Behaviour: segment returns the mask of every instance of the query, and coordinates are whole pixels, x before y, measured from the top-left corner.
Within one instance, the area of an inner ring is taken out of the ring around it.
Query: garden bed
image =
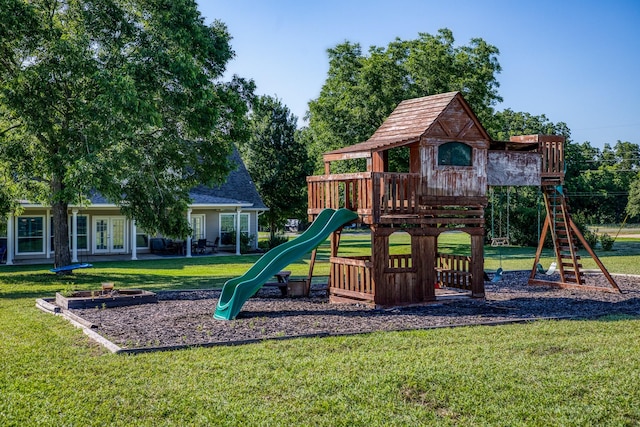
[[[60,293],[56,293],[55,304],[61,308],[66,309],[101,308],[109,308],[134,305],[142,304],[155,303],[158,301],[156,294],[148,291],[135,289],[124,289],[122,290],[100,291],[75,291],[68,295],[64,295]]]
[[[220,290],[170,291],[157,292],[158,303],[125,307],[72,309],[68,311],[83,319],[90,328],[125,351],[143,351],[194,346],[225,345],[304,336],[321,336],[485,324],[494,324],[552,318],[591,318],[609,315],[640,316],[640,278],[633,276],[615,276],[623,294],[527,285],[528,272],[505,272],[502,280],[496,283],[486,282],[486,299],[469,299],[438,302],[428,305],[387,309],[373,309],[357,305],[328,303],[325,290],[313,289],[309,298],[283,298],[277,289],[263,289],[246,303],[237,319],[233,321],[213,320],[213,314]],[[604,279],[599,273],[588,276],[587,284],[605,286]]]

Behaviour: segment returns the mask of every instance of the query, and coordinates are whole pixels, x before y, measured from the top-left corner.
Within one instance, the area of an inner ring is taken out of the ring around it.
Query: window
[[[143,231],[137,231],[136,234],[136,247],[139,248],[148,248],[149,246],[149,241],[148,234]]]
[[[23,216],[18,217],[17,226],[17,253],[44,253],[44,216]]]
[[[220,214],[220,245],[231,245],[235,228],[235,214]]]
[[[472,147],[464,143],[458,142],[449,142],[439,146],[438,151],[438,166],[472,166],[472,160],[471,156],[472,152]]]
[[[77,236],[78,250],[88,250],[88,217],[85,215],[77,215]],[[74,218],[70,217],[70,223],[69,227],[70,233],[70,247],[73,248],[73,219]],[[53,243],[52,246],[53,249]]]
[[[249,215],[247,214],[240,214],[240,232],[245,235],[249,235]]]
[[[232,245],[234,241],[235,228],[236,224],[236,214],[220,214],[220,245]],[[249,214],[241,213],[240,216],[240,232],[246,235],[250,234],[249,233]]]
[[[192,239],[196,240],[200,239],[204,239],[206,237],[205,230],[205,215],[192,215],[191,217]]]
[[[88,219],[87,215],[77,215],[77,234],[78,250],[88,250]],[[69,244],[69,249],[73,249],[74,240],[73,235],[73,216],[69,215],[68,220]],[[55,252],[54,239],[54,226],[53,217],[50,217],[50,244],[51,252]]]

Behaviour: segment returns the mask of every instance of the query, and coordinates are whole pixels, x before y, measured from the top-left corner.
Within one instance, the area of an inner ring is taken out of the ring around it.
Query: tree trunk
[[[270,221],[270,241],[273,242],[275,237],[276,231],[276,225],[274,221]]]
[[[71,264],[71,258],[69,242],[69,230],[67,217],[68,215],[68,202],[58,201],[52,205],[53,229],[54,236],[53,243],[53,249],[55,252],[54,264],[55,268],[66,266]],[[54,178],[52,184],[54,195],[59,195],[64,187],[58,178]]]

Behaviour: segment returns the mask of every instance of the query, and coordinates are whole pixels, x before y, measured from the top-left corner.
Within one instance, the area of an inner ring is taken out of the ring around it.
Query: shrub
[[[258,243],[258,247],[261,251],[265,252],[269,250],[269,240],[259,240]]]
[[[254,235],[249,235],[241,232],[240,237],[240,250],[241,254],[249,253],[253,251],[253,242],[256,236]],[[231,244],[234,245],[236,244],[236,236],[235,231],[231,236]]]
[[[605,251],[611,251],[614,243],[614,238],[612,238],[609,234],[605,233],[600,236],[600,241],[602,248]]]
[[[258,241],[258,247],[264,251],[268,251],[288,241],[288,237],[283,234],[276,234],[272,237],[267,240]]]
[[[585,239],[591,248],[595,248],[598,240],[598,238],[597,234],[586,228],[582,231],[582,232]]]

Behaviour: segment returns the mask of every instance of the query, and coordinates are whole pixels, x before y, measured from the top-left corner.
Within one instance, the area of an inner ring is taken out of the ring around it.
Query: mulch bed
[[[72,313],[93,324],[93,330],[123,349],[143,349],[222,344],[235,344],[270,339],[315,335],[338,335],[384,331],[406,330],[531,320],[547,318],[592,318],[607,315],[640,315],[640,276],[614,276],[623,294],[527,285],[528,272],[506,272],[498,283],[486,283],[486,300],[466,299],[435,303],[422,306],[376,309],[358,305],[340,304],[329,304],[324,291],[313,290],[309,298],[287,298],[280,296],[278,289],[263,289],[246,303],[235,321],[214,321],[213,316],[220,290],[170,291],[158,292],[159,303],[104,309],[73,309]],[[588,275],[587,285],[607,286],[600,274]]]

